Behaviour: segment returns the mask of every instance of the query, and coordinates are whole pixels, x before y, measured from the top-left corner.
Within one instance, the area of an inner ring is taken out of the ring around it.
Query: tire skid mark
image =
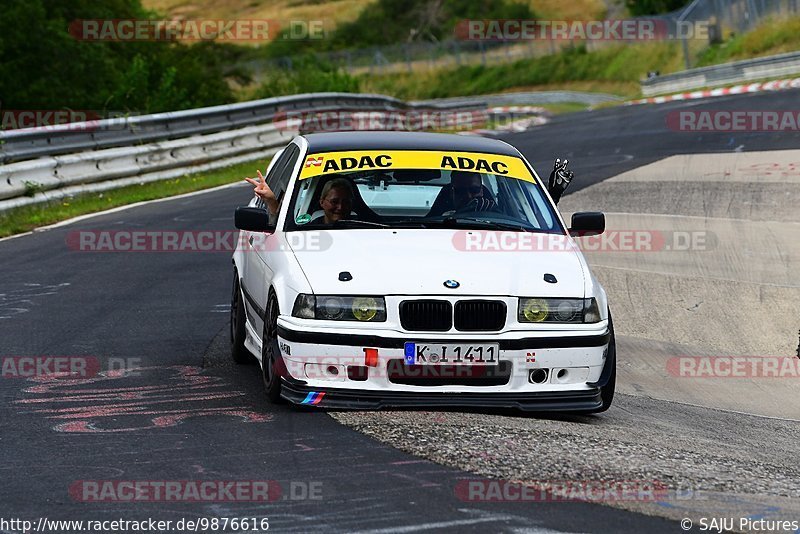
[[[33,378],[35,385],[23,389],[23,393],[38,396],[14,401],[15,405],[34,408],[20,413],[36,413],[52,420],[70,420],[54,425],[52,430],[63,433],[114,433],[173,427],[190,418],[223,415],[238,418],[243,422],[260,423],[272,420],[273,415],[257,412],[240,405],[215,405],[219,401],[229,401],[247,396],[245,392],[231,389],[223,378],[201,375],[202,368],[187,366],[147,367],[108,371],[87,379],[77,379],[54,376]],[[152,374],[168,372],[168,384],[152,384]],[[130,383],[147,379],[150,384],[138,386]],[[125,426],[116,426],[117,418],[124,418]],[[81,407],[76,404],[87,403]]]
[[[44,285],[36,283],[26,283],[22,284],[23,288],[10,290],[0,293],[0,319],[9,319],[17,315],[28,312],[29,308],[23,306],[31,306],[35,304],[33,299],[37,297],[42,297],[56,294],[59,290],[72,284],[65,282],[63,283],[48,285]]]

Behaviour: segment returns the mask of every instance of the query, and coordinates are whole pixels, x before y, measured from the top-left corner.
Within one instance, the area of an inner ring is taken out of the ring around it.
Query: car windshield
[[[496,173],[443,169],[370,169],[345,172],[334,172],[297,180],[287,218],[286,230],[298,230],[352,228],[467,228],[559,233],[564,231],[542,189],[532,178],[522,179]]]

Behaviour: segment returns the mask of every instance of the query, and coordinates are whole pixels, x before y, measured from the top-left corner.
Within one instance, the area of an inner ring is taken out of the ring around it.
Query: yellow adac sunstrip
[[[462,170],[507,176],[535,183],[535,179],[521,159],[517,157],[493,154],[464,152],[386,150],[328,152],[308,155],[303,164],[299,179],[305,179],[321,175],[362,170],[427,169]]]

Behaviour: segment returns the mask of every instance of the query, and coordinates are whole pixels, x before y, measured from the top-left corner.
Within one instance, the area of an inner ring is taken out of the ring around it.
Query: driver
[[[451,171],[450,196],[450,209],[445,208],[442,214],[446,216],[456,212],[469,212],[473,211],[478,212],[495,210],[496,206],[495,201],[484,196],[485,189],[482,183],[482,179],[480,173],[465,171]]]

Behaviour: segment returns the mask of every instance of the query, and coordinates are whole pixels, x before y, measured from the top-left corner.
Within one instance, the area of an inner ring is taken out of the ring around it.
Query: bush
[[[263,98],[311,92],[358,92],[360,87],[358,79],[312,55],[306,55],[293,61],[291,68],[277,69],[270,72],[267,79],[261,83],[255,94],[255,98]]]
[[[423,74],[394,74],[390,76],[375,77],[369,81],[369,89],[406,99],[421,99],[494,93],[517,87],[543,86],[575,82],[608,82],[638,85],[639,80],[645,76],[648,70],[673,71],[680,63],[681,58],[679,46],[674,43],[648,43],[649,44],[611,46],[589,53],[584,46],[573,47],[552,55],[526,59],[507,64],[466,66]]]
[[[355,20],[340,25],[327,39],[320,41],[293,41],[280,36],[265,47],[265,54],[269,57],[279,57],[314,51],[326,51],[363,48],[417,41],[435,42],[452,38],[457,24],[464,19],[532,19],[537,17],[527,4],[503,0],[485,0],[478,2],[471,0],[443,0],[439,1],[423,0],[378,0],[363,9]]]

